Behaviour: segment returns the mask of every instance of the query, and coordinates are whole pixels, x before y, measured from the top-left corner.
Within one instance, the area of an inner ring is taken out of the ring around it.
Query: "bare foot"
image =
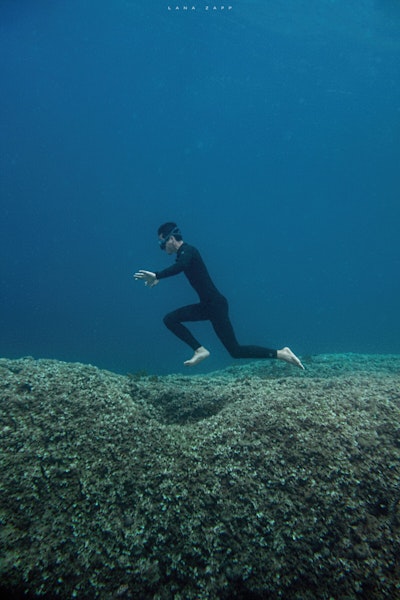
[[[277,358],[302,369],[304,369],[303,365],[297,356],[292,352],[290,348],[286,347],[282,349],[277,351]]]
[[[184,365],[189,366],[194,366],[210,356],[210,352],[202,346],[195,350],[193,357],[191,359],[184,362]]]

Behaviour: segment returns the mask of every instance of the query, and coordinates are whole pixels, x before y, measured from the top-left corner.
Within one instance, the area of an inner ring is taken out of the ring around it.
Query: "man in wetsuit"
[[[165,250],[168,255],[177,254],[176,261],[173,265],[161,271],[155,272],[140,270],[133,276],[137,280],[143,280],[145,285],[152,288],[162,279],[176,275],[183,272],[198,295],[200,303],[185,306],[167,314],[164,318],[165,325],[179,338],[191,347],[194,352],[193,357],[183,363],[187,366],[194,366],[207,358],[210,354],[182,323],[187,322],[209,320],[222,343],[233,358],[254,358],[279,359],[304,369],[303,365],[297,356],[287,347],[278,350],[252,345],[239,345],[234,332],[229,316],[227,299],[216,288],[211,278],[198,250],[194,247],[184,242],[180,231],[175,222],[169,222],[160,226],[158,230],[159,243],[161,250]]]

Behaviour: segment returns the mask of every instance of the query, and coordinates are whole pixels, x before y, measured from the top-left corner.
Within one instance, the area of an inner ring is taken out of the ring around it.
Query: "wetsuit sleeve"
[[[175,263],[169,267],[161,271],[155,273],[157,279],[161,279],[173,276],[185,271],[189,265],[192,259],[192,249],[189,247],[185,247],[179,254],[177,258]]]

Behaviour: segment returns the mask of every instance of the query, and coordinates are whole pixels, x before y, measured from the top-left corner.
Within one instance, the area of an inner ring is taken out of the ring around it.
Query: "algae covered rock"
[[[32,359],[0,360],[1,477],[0,590],[16,597],[63,598],[213,599],[248,598],[399,598],[400,512],[400,420],[399,357],[367,357],[354,355],[309,357],[305,374],[276,363],[251,363],[205,376],[121,376],[86,365]]]

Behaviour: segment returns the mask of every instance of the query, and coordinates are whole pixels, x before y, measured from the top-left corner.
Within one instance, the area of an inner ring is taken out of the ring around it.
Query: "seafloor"
[[[3,597],[23,598],[179,600],[232,599],[334,600],[400,598],[400,356],[352,355],[316,355],[305,359],[306,372],[278,362],[255,362],[207,375],[155,377],[140,373],[121,376],[86,365],[34,359],[0,360],[1,475],[0,592]]]

